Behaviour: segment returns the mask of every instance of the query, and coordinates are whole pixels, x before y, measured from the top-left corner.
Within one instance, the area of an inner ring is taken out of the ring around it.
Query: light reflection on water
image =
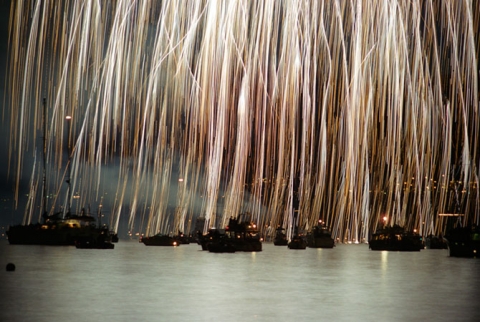
[[[120,241],[113,250],[80,250],[70,247],[14,246],[0,241],[1,282],[0,321],[228,321],[302,321],[306,320],[325,321],[406,321],[419,320],[452,321],[480,321],[477,292],[480,284],[480,260],[472,259],[449,258],[446,250],[423,250],[419,252],[386,252],[370,251],[367,245],[339,245],[333,249],[316,249],[296,250],[265,244],[263,252],[255,253],[216,254],[201,251],[200,246],[193,244],[176,247],[147,247],[135,241]],[[8,261],[16,264],[16,272],[6,272],[5,268]]]

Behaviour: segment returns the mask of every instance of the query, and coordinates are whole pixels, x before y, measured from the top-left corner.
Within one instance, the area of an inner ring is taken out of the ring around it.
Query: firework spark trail
[[[292,209],[296,195],[300,196],[297,223],[308,230],[322,218],[340,241],[361,241],[388,216],[388,224],[401,224],[425,234],[442,232],[446,225],[436,214],[450,209],[456,191],[465,222],[480,222],[479,172],[480,164],[478,75],[480,10],[472,1],[275,1],[250,2],[246,1],[118,1],[107,5],[97,1],[22,1],[12,4],[9,38],[8,106],[12,106],[10,124],[12,131],[9,161],[17,179],[16,195],[28,153],[35,153],[41,120],[38,104],[43,96],[49,97],[47,157],[50,191],[62,191],[66,156],[65,141],[71,145],[72,188],[80,197],[75,209],[101,202],[103,195],[113,197],[111,225],[117,228],[122,211],[128,204],[130,224],[149,234],[186,229],[185,223],[203,214],[211,225],[222,227],[230,216],[249,210],[262,229],[283,225],[291,234],[295,218]],[[33,194],[38,194],[39,171],[34,171],[31,183]],[[67,128],[64,116],[74,117]],[[41,198],[32,197],[33,204]]]
[[[318,33],[318,41],[314,43],[320,45],[314,46],[313,50],[314,52],[313,57],[318,57],[321,51],[319,47],[323,48],[327,52],[323,56],[323,65],[321,60],[316,66],[316,70],[323,66],[327,69],[327,76],[322,84],[320,81],[318,87],[321,87],[324,93],[320,108],[320,113],[316,113],[313,115],[320,115],[319,124],[318,142],[316,166],[312,167],[313,171],[318,173],[316,180],[311,180],[316,190],[311,192],[316,194],[319,197],[315,198],[312,206],[312,210],[319,213],[322,209],[322,201],[324,200],[327,166],[327,113],[328,99],[330,90],[332,71],[332,64],[331,55],[323,19],[324,3],[322,2],[321,8],[317,8],[318,15],[320,18],[320,30]],[[318,99],[319,103],[322,95],[319,95],[313,90],[313,94],[315,98],[311,103],[315,103]],[[324,206],[323,211],[328,213],[328,208]],[[313,126],[312,133],[314,133],[315,123],[314,121],[312,125]],[[315,225],[311,222],[308,225],[308,227]],[[312,158],[314,158],[315,152],[312,152]],[[311,139],[315,143],[315,137]],[[314,82],[318,81],[314,77]],[[320,215],[324,217],[324,213]],[[312,24],[317,26],[317,23]],[[316,145],[312,144],[313,148]]]

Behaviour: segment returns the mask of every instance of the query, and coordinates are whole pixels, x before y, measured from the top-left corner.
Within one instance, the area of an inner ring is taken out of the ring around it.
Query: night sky
[[[0,50],[0,73],[3,77],[0,77],[0,96],[2,104],[2,118],[0,130],[1,130],[0,141],[0,145],[3,155],[0,159],[1,179],[2,187],[1,189],[2,195],[6,189],[5,184],[6,175],[5,171],[7,166],[6,162],[7,158],[5,149],[8,147],[8,133],[9,121],[7,116],[8,114],[9,107],[5,106],[4,102],[5,90],[5,80],[6,76],[5,69],[7,61],[8,37],[8,17],[10,2],[9,0],[0,0]]]
[[[317,223],[319,215],[343,237],[358,240],[358,234],[368,234],[388,212],[391,222],[427,230],[440,230],[434,214],[456,207],[478,221],[478,175],[471,166],[479,161],[478,75],[479,8],[470,2],[425,2],[431,9],[402,1],[363,7],[357,16],[353,2],[344,2],[344,9],[331,2],[325,8],[315,1],[286,6],[270,3],[269,10],[249,2],[237,15],[235,5],[213,2],[194,19],[189,7],[180,3],[161,13],[163,2],[148,2],[148,20],[136,4],[127,15],[114,15],[116,6],[109,2],[96,2],[96,16],[89,11],[78,14],[72,1],[51,1],[52,9],[63,3],[65,10],[56,11],[58,24],[46,24],[44,39],[61,33],[59,40],[35,45],[36,33],[29,41],[31,8],[23,7],[17,26],[22,31],[11,47],[19,59],[7,63],[10,0],[0,0],[0,67],[1,135],[0,187],[1,226],[22,223],[31,176],[39,180],[39,167],[31,169],[40,147],[40,98],[60,95],[51,114],[49,143],[55,146],[46,150],[61,156],[47,163],[47,173],[67,168],[66,132],[77,139],[74,162],[80,169],[74,173],[77,205],[102,205],[102,214],[107,214],[109,201],[116,218],[124,217],[125,208],[132,221],[147,217],[166,230],[171,223],[161,221],[163,214],[182,223],[184,215],[204,213],[209,218],[225,208],[224,223],[230,215],[245,211],[257,212],[261,227],[293,224],[293,206],[298,191],[301,222],[308,228]],[[47,182],[56,185],[52,209],[59,207],[66,180],[59,175]],[[6,79],[25,85],[24,92],[9,89]],[[74,29],[71,17],[87,17]],[[175,216],[166,210],[174,199]],[[73,115],[74,122],[65,123],[65,115]],[[102,17],[101,22],[90,25],[93,17]],[[85,44],[90,44],[88,54],[82,55]],[[25,51],[26,44],[33,45],[34,51]],[[15,70],[13,77],[6,78],[9,69]],[[11,129],[10,114],[17,120]],[[72,39],[67,56],[63,50]],[[182,17],[182,29],[174,17]],[[266,213],[257,206],[270,207]]]
[[[2,116],[0,124],[0,150],[2,155],[0,158],[0,189],[1,207],[0,224],[2,234],[5,228],[6,229],[5,225],[9,224],[14,216],[14,214],[18,214],[15,218],[21,220],[22,216],[18,213],[23,213],[23,210],[18,209],[14,210],[13,197],[13,180],[12,175],[8,176],[8,158],[9,136],[9,112],[12,107],[6,106],[4,98],[6,94],[6,90],[5,86],[8,44],[8,29],[10,5],[10,0],[0,0],[0,72],[0,96]]]

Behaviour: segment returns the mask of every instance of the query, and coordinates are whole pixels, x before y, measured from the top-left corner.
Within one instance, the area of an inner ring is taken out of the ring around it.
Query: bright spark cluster
[[[205,216],[209,226],[223,227],[229,217],[248,210],[264,233],[272,232],[279,224],[290,232],[294,224],[307,231],[321,219],[329,226],[340,241],[361,242],[387,217],[387,224],[398,224],[425,234],[439,234],[446,228],[438,212],[464,212],[463,222],[480,224],[479,170],[480,164],[479,63],[480,43],[480,6],[473,0],[297,1],[262,0],[196,1],[119,0],[115,1],[12,0],[9,35],[9,54],[6,108],[10,110],[11,144],[9,154],[10,168],[17,177],[17,194],[22,173],[32,170],[30,160],[34,159],[29,203],[36,205],[41,201],[41,160],[42,98],[47,97],[47,169],[50,194],[49,212],[59,208],[67,170],[72,172],[72,183],[77,211],[88,204],[111,203],[111,225],[117,228],[120,216],[129,216],[130,225],[150,234],[180,230],[189,232],[196,217]],[[35,220],[39,213],[27,210],[25,221]],[[68,126],[65,117],[72,116]]]

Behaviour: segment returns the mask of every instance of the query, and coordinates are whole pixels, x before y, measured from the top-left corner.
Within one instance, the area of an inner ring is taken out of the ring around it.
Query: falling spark
[[[71,201],[76,210],[95,204],[111,204],[111,226],[117,230],[121,216],[128,216],[131,231],[140,229],[147,234],[186,231],[198,215],[206,218],[208,226],[224,227],[229,217],[248,210],[264,233],[273,234],[279,224],[291,234],[294,224],[307,231],[322,219],[340,241],[355,242],[366,240],[388,214],[388,225],[399,224],[425,235],[442,233],[447,227],[437,213],[458,210],[465,214],[464,223],[480,224],[480,143],[479,82],[480,10],[475,1],[360,1],[149,1],[16,1],[12,2],[9,32],[9,55],[6,109],[10,110],[10,136],[9,164],[16,177],[17,200],[21,178],[39,149],[38,132],[42,130],[41,99],[46,96],[48,104],[47,164],[49,191],[55,191],[49,212],[59,207],[68,159],[72,177],[72,188],[80,197]],[[31,209],[38,200],[40,169],[34,164],[26,222],[34,221]],[[72,115],[71,126],[66,127],[65,115]]]

